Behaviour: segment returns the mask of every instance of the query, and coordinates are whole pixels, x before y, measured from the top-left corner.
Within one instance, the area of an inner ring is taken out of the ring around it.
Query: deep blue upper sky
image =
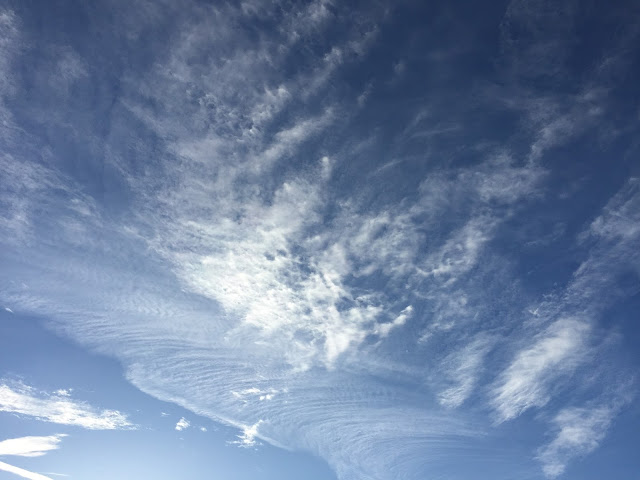
[[[115,478],[386,480],[635,479],[640,469],[638,379],[640,360],[640,88],[640,5],[632,1],[391,2],[271,1],[218,2],[162,0],[0,1],[0,479]]]

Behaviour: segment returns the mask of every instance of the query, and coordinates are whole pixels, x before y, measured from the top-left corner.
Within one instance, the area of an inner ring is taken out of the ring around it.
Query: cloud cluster
[[[446,459],[481,447],[497,422],[522,421],[525,411],[545,411],[554,438],[537,452],[547,476],[558,476],[569,461],[596,448],[618,410],[602,400],[602,388],[588,382],[587,366],[604,378],[617,359],[599,339],[601,312],[628,293],[598,294],[616,283],[621,272],[639,271],[639,193],[637,179],[616,187],[604,209],[593,207],[581,232],[574,235],[565,216],[543,246],[528,228],[556,213],[560,193],[553,177],[558,166],[545,158],[588,132],[601,119],[606,100],[596,85],[579,85],[573,95],[541,93],[528,82],[546,81],[544,65],[551,63],[554,82],[567,52],[555,51],[546,57],[548,33],[554,42],[565,41],[564,20],[572,11],[554,12],[545,2],[512,2],[503,19],[502,77],[469,83],[470,97],[455,101],[465,89],[437,83],[447,106],[426,98],[417,111],[396,113],[385,101],[411,89],[413,62],[393,58],[386,67],[366,64],[368,56],[380,54],[384,22],[393,21],[383,2],[356,16],[332,2],[317,0],[306,5],[283,5],[278,16],[259,1],[209,7],[186,1],[184,9],[131,1],[130,14],[105,28],[116,38],[143,39],[165,17],[172,41],[152,45],[149,63],[123,72],[116,92],[94,73],[103,67],[67,47],[52,50],[51,73],[68,83],[56,95],[75,90],[88,97],[76,103],[59,98],[65,124],[72,124],[62,148],[23,128],[7,113],[3,133],[8,153],[0,156],[0,167],[10,175],[0,181],[3,276],[0,285],[1,304],[47,317],[52,327],[95,350],[119,358],[130,381],[145,392],[240,430],[234,445],[253,448],[261,441],[288,448],[306,449],[326,459],[342,479],[421,478],[447,466]],[[134,428],[125,414],[78,403],[66,389],[48,395],[21,384],[0,384],[0,410],[90,429]],[[547,267],[551,247],[575,250],[577,261],[568,271],[552,271],[554,284],[532,285],[529,274],[538,260]],[[5,13],[0,66],[11,80],[20,22]],[[364,64],[390,80],[353,85],[349,72]],[[92,175],[84,176],[66,156],[86,144]],[[42,97],[28,102],[50,121],[42,128],[59,128]],[[113,95],[108,108],[90,94],[92,82]],[[18,103],[26,93],[4,82],[0,87]],[[449,57],[431,52],[442,72],[450,70]],[[256,17],[269,26],[255,39]],[[181,417],[174,429],[188,429],[191,422]],[[474,124],[479,108],[490,118]],[[498,96],[493,89],[499,81],[507,85]],[[609,360],[594,367],[595,355]],[[526,42],[515,33],[530,32]]]

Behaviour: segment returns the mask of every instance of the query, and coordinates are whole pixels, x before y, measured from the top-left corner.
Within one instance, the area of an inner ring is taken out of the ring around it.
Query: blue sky
[[[385,480],[390,479],[636,479],[640,464],[637,453],[640,279],[640,93],[636,83],[639,71],[640,11],[634,2],[514,0],[510,2],[301,2],[160,0],[34,1],[0,1],[0,479],[117,478]]]

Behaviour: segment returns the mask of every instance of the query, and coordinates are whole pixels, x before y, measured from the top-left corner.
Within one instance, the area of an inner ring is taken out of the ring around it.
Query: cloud
[[[631,177],[616,195],[608,201],[602,213],[593,221],[589,227],[588,233],[599,239],[616,243],[632,241],[640,235],[640,228],[638,225],[638,206],[640,203],[640,178]]]
[[[265,390],[261,390],[258,388],[253,387],[240,391],[241,392],[233,391],[231,392],[233,396],[239,399],[242,399],[243,402],[248,402],[250,398],[256,398],[260,401],[271,400],[280,392],[273,388]]]
[[[15,76],[12,71],[11,64],[13,60],[20,50],[20,41],[19,20],[13,11],[4,8],[0,13],[0,71],[2,74],[2,80],[0,80],[0,92],[3,96],[0,100],[0,116],[3,120],[7,119],[10,115],[4,104],[4,94],[12,92],[15,87]]]
[[[283,5],[277,17],[259,2],[203,7],[155,5],[153,16],[134,1],[115,23],[101,24],[115,49],[147,31],[158,31],[157,19],[166,19],[169,43],[113,52],[128,68],[115,93],[99,74],[104,67],[68,48],[58,49],[42,79],[57,78],[65,95],[86,81],[99,98],[73,98],[59,104],[58,120],[48,100],[33,97],[45,85],[26,90],[12,77],[19,25],[14,16],[3,18],[11,37],[0,58],[2,93],[21,109],[24,125],[9,117],[2,134],[20,132],[0,158],[0,202],[3,206],[0,261],[9,280],[0,282],[0,298],[17,310],[46,317],[47,325],[93,350],[119,359],[129,381],[145,392],[240,430],[234,444],[251,448],[261,441],[289,448],[307,450],[326,459],[342,479],[399,477],[423,478],[462,449],[484,448],[490,424],[476,413],[491,408],[500,422],[514,419],[535,406],[548,415],[584,394],[582,365],[591,365],[600,310],[614,301],[592,292],[609,291],[621,264],[638,265],[634,183],[610,201],[575,246],[567,228],[558,234],[583,265],[573,273],[553,270],[555,285],[545,290],[522,272],[539,257],[523,258],[515,231],[548,206],[558,192],[551,176],[562,162],[547,161],[548,153],[590,129],[606,99],[594,86],[582,85],[571,96],[531,91],[520,81],[545,74],[544,63],[561,64],[564,56],[545,50],[543,3],[513,2],[502,24],[509,80],[458,75],[451,86],[423,86],[443,101],[411,97],[419,113],[395,108],[406,103],[393,84],[359,85],[354,66],[387,48],[385,21],[393,21],[393,9],[375,6],[357,14],[321,0],[301,6]],[[67,390],[46,394],[23,386],[1,386],[0,409],[59,423],[94,428],[133,428],[125,415],[74,401]],[[414,75],[413,53],[405,51],[402,84],[409,95]],[[80,152],[90,163],[84,176],[68,152]],[[563,35],[563,25],[549,11],[554,42]],[[543,43],[522,45],[518,31],[532,32]],[[478,101],[475,84],[501,85]],[[129,54],[134,50],[149,60],[142,69]],[[261,19],[259,32],[246,26],[253,16]],[[566,447],[552,447],[548,458],[561,457]],[[187,428],[190,422],[181,417],[175,430]],[[367,60],[372,79],[380,72]],[[538,313],[532,320],[522,314],[529,309]],[[452,70],[446,62],[432,72]],[[46,135],[26,127],[40,124]],[[71,126],[61,136],[57,123]]]
[[[59,448],[59,444],[66,434],[57,434],[48,436],[33,436],[10,439],[0,441],[0,456],[8,456],[37,457]],[[0,470],[8,472],[32,480],[52,480],[47,476],[29,471],[0,461]],[[67,475],[60,474],[62,477]]]
[[[438,402],[445,407],[454,408],[461,406],[472,393],[478,381],[478,377],[482,368],[484,367],[484,359],[494,343],[492,340],[484,335],[480,335],[464,347],[449,354],[443,362],[443,371],[446,372],[447,379],[447,383],[453,383],[453,385],[441,391],[438,395]]]
[[[35,457],[44,455],[49,451],[58,449],[60,441],[67,435],[63,434],[57,434],[49,436],[34,436],[11,439],[0,441],[0,456],[5,455],[11,455],[29,457]]]
[[[491,403],[497,411],[499,421],[506,421],[514,418],[530,408],[543,406],[549,401],[554,381],[570,373],[589,356],[588,339],[590,328],[588,324],[575,318],[558,319],[534,338],[532,343],[518,352],[509,366],[504,370],[492,391]]]
[[[243,427],[242,434],[237,436],[239,440],[231,442],[231,443],[243,448],[249,448],[253,447],[257,445],[256,438],[258,434],[258,429],[261,424],[264,423],[263,420],[259,420],[255,424],[248,426]]]
[[[574,458],[586,455],[597,448],[604,437],[618,409],[609,405],[581,408],[575,407],[563,409],[554,417],[552,422],[555,436],[551,442],[539,449],[537,459],[542,462],[545,475],[550,478],[556,478],[564,472],[568,462]]]
[[[491,219],[479,218],[474,218],[456,233],[450,237],[440,250],[433,255],[433,259],[426,260],[428,266],[424,271],[424,275],[431,275],[435,277],[444,277],[451,281],[455,281],[458,276],[466,272],[476,265],[480,251],[483,246],[490,238],[487,234],[495,222]]]
[[[64,425],[71,425],[93,430],[131,429],[135,427],[124,414],[116,410],[98,410],[84,402],[80,402],[70,399],[68,395],[61,395],[57,393],[49,394],[38,391],[33,388],[20,383],[0,383],[0,411],[9,412],[32,417],[39,420]]]
[[[380,324],[375,332],[378,335],[383,338],[389,335],[390,332],[395,328],[403,326],[412,315],[413,313],[413,306],[408,306],[400,312],[400,313],[392,322]]]
[[[176,423],[175,430],[180,431],[182,431],[190,427],[190,422],[183,417]]]
[[[23,469],[15,466],[10,465],[0,461],[0,471],[5,471],[11,473],[27,479],[34,480],[52,480],[50,477]]]

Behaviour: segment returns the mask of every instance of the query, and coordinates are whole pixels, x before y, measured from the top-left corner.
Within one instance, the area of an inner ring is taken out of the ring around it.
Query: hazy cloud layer
[[[571,86],[561,73],[570,65],[573,10],[540,2],[513,2],[496,18],[481,20],[501,25],[488,74],[453,73],[462,55],[480,55],[462,33],[451,52],[422,31],[413,41],[429,46],[420,56],[388,54],[389,30],[398,28],[395,10],[383,2],[353,9],[321,0],[274,9],[260,2],[220,5],[132,2],[99,22],[114,41],[113,58],[92,58],[79,41],[57,45],[27,74],[14,66],[29,59],[29,32],[15,12],[0,13],[1,142],[0,219],[0,302],[13,312],[42,315],[53,329],[121,362],[128,380],[142,391],[238,429],[230,444],[254,448],[262,442],[311,452],[326,459],[341,479],[419,478],[449,469],[460,452],[482,452],[502,446],[498,424],[524,421],[523,412],[544,413],[552,440],[533,438],[546,476],[559,476],[571,460],[595,450],[626,401],[606,396],[612,371],[626,371],[630,365],[616,353],[613,331],[603,320],[603,311],[632,297],[640,269],[640,189],[626,166],[590,203],[578,161],[564,152],[596,134],[626,144],[638,123],[624,128],[604,114],[614,105],[618,86],[605,69]],[[125,414],[74,401],[72,391],[47,394],[22,385],[0,384],[0,409],[56,423],[94,429],[133,428]],[[621,45],[606,45],[606,55],[622,69],[629,68]],[[634,388],[631,381],[615,395],[627,399]],[[19,86],[26,74],[36,95]],[[192,424],[182,417],[174,427],[180,432]],[[258,18],[265,23],[257,36],[253,27]],[[433,14],[448,26],[446,11]],[[488,452],[478,462],[497,462]],[[363,79],[353,72],[372,71]]]

